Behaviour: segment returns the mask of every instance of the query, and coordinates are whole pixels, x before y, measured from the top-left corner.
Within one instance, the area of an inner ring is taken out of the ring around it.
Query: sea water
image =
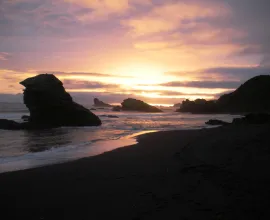
[[[109,109],[99,109],[92,111],[102,119],[102,125],[98,127],[64,127],[52,129],[35,131],[14,131],[0,130],[0,173],[5,172],[26,169],[51,164],[60,163],[86,157],[97,155],[121,147],[132,145],[136,143],[135,135],[155,131],[173,130],[196,129],[207,128],[206,121],[210,119],[220,119],[229,122],[234,118],[240,116],[232,115],[197,115],[180,113],[176,112],[174,108],[165,108],[163,113],[116,112],[115,112]],[[20,121],[22,116],[28,113],[23,110],[20,112],[17,107],[14,111],[11,109],[0,112],[0,119],[8,119]],[[111,118],[106,116],[109,115],[117,116],[117,118]]]

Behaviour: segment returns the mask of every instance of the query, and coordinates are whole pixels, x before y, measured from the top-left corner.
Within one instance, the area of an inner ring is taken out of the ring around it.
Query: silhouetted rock
[[[97,126],[102,124],[99,118],[89,110],[78,104],[73,101],[69,93],[66,92],[61,81],[52,74],[42,74],[34,77],[28,78],[20,83],[25,87],[24,94],[24,102],[30,112],[29,122],[32,128],[36,126],[39,128],[42,127],[76,126]]]
[[[25,86],[24,95],[24,103],[30,111],[30,116],[23,116],[22,119],[24,120],[28,120],[28,122],[20,123],[14,122],[16,121],[4,120],[5,119],[0,120],[0,129],[18,130],[19,129],[43,129],[64,126],[97,126],[102,124],[99,118],[89,110],[78,104],[74,102],[69,94],[65,90],[61,81],[53,75],[49,74],[42,74],[34,77],[29,78],[21,82],[22,85]]]
[[[102,115],[99,117],[103,117],[114,118],[120,118],[118,116],[114,115]]]
[[[26,115],[24,115],[20,118],[24,121],[29,121],[30,117],[31,116]]]
[[[112,111],[118,111],[118,112],[122,110],[122,107],[120,106],[114,106],[112,109]]]
[[[194,101],[184,100],[178,112],[203,113],[237,113],[260,112],[270,112],[270,75],[260,75],[262,76],[257,76],[251,79],[246,82],[233,92],[225,95],[221,96],[218,100],[208,101],[202,99],[198,99]]]
[[[0,129],[11,130],[16,130],[23,129],[23,125],[20,123],[15,122],[15,121],[4,119],[0,119]]]
[[[121,103],[122,107],[122,110],[127,111],[132,111],[149,112],[162,112],[161,110],[144,102],[143,101],[130,98],[129,98],[125,100]]]
[[[236,90],[232,93],[221,96],[217,101],[218,106],[222,111],[231,112],[266,112],[270,111],[270,75],[260,75],[262,76],[257,76],[249,80],[242,85]]]
[[[94,101],[94,106],[99,107],[112,107],[112,106],[106,103],[105,103],[97,98],[95,98]]]
[[[218,111],[217,106],[215,101],[208,101],[204,99],[196,99],[195,101],[191,101],[187,99],[188,100],[183,101],[179,110],[176,111],[184,112],[197,113],[210,114]]]
[[[221,120],[213,119],[208,120],[210,121],[205,122],[205,124],[210,125],[216,126],[217,125],[227,125],[231,123],[229,123]]]
[[[247,114],[246,116],[242,118],[238,118],[234,119],[232,123],[235,124],[270,124],[270,114],[264,113],[250,113],[252,114]]]
[[[177,103],[176,105],[175,103],[173,107],[178,108],[182,107],[181,106],[181,103]]]

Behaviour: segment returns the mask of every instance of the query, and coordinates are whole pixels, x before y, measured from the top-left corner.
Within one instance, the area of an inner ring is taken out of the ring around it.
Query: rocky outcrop
[[[210,121],[205,122],[205,124],[210,125],[216,126],[221,125],[227,125],[231,123],[229,123],[221,120],[213,119],[208,120]]]
[[[212,119],[206,122],[205,123],[205,124],[210,125],[229,125],[227,124],[236,125],[241,125],[258,124],[270,124],[270,114],[266,113],[251,113],[244,116],[245,117],[237,118],[233,119],[232,123],[230,123],[220,120]]]
[[[26,115],[24,115],[20,118],[24,121],[29,121],[30,117],[31,116]]]
[[[234,119],[232,123],[235,124],[270,124],[270,114],[264,113],[258,113],[256,114],[248,114],[244,117],[242,118],[238,118]]]
[[[178,112],[203,113],[238,113],[261,112],[270,112],[270,75],[260,75],[262,76],[257,76],[251,79],[246,82],[233,92],[228,94],[223,95],[217,100],[211,101],[207,101],[202,99],[198,99],[194,101],[184,100]]]
[[[113,118],[120,118],[118,116],[114,115],[100,115],[100,117],[104,117]]]
[[[178,108],[182,107],[181,106],[181,103],[176,103],[176,105],[175,103],[173,107]]]
[[[109,104],[105,103],[97,98],[95,98],[94,101],[94,106],[97,107],[113,107]]]
[[[22,123],[18,123],[14,121],[5,119],[0,119],[0,129],[11,130],[19,130],[24,128],[24,124]]]
[[[123,109],[122,108],[121,106],[114,106],[112,109],[112,111],[116,111],[119,112]]]
[[[196,113],[201,114],[209,114],[213,113],[218,112],[218,107],[217,109],[216,101],[208,101],[204,99],[196,99],[195,101],[191,101],[187,99],[183,101],[179,110],[177,111],[182,112],[188,112],[196,114]]]
[[[1,129],[40,129],[57,127],[66,126],[96,126],[101,125],[101,120],[97,116],[87,109],[75,102],[73,100],[69,93],[66,92],[61,81],[52,74],[42,74],[34,77],[29,78],[19,83],[25,87],[24,94],[24,103],[27,107],[29,109],[30,115],[27,122],[21,124],[19,123],[8,121],[2,121],[1,124],[2,124]]]
[[[87,109],[73,101],[69,93],[66,92],[61,81],[53,75],[49,74],[43,74],[27,79],[20,83],[25,87],[24,94],[24,102],[30,112],[29,123],[43,125],[51,127],[66,126],[97,126],[101,124],[101,122],[99,118]]]
[[[228,112],[270,112],[270,75],[260,75],[262,76],[257,76],[251,79],[246,82],[233,92],[222,96],[217,100],[217,104],[221,110]]]
[[[156,107],[150,105],[140,100],[132,99],[133,98],[129,98],[125,100],[121,103],[122,107],[122,110],[127,111],[134,111],[147,112],[151,112],[155,113],[158,112],[162,112],[162,110],[161,110]]]

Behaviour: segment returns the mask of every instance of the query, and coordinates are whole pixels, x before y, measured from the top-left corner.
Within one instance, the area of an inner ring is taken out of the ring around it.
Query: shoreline
[[[19,156],[15,156],[6,158],[0,158],[0,173],[6,173],[10,172],[21,171],[49,166],[67,163],[104,154],[104,153],[112,151],[119,148],[126,147],[137,144],[137,137],[140,135],[154,132],[158,131],[146,131],[138,132],[134,134],[125,136],[118,139],[112,140],[104,140],[93,143],[92,144],[88,143],[81,147],[72,145],[67,146],[60,148],[52,149],[34,153],[30,153]]]
[[[255,125],[235,126],[232,125],[210,129],[169,131],[161,131],[142,135],[138,137],[138,144],[120,148],[93,157],[76,160],[71,162],[26,170],[0,174],[0,195],[3,202],[2,207],[10,219],[23,218],[50,219],[55,216],[64,219],[81,219],[85,218],[102,219],[112,218],[129,219],[223,219],[267,219],[270,215],[268,208],[270,193],[269,187],[270,181],[270,172],[266,167],[270,166],[269,135],[269,125]]]

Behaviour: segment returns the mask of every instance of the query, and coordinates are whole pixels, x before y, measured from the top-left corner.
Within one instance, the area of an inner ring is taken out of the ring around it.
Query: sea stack
[[[102,101],[97,98],[94,98],[94,106],[97,107],[113,107],[111,105],[106,103]]]
[[[270,102],[269,98],[270,96],[270,75],[262,75],[251,78],[243,84],[237,89],[233,92],[228,94],[222,95],[218,100],[214,100],[208,101],[203,99],[199,99],[192,101],[186,100],[182,102],[179,112],[188,112],[196,114],[212,113],[238,113],[266,113],[270,112]]]
[[[96,126],[101,125],[101,120],[94,114],[89,110],[80,105],[73,101],[73,100],[69,93],[66,92],[62,82],[56,77],[52,74],[42,74],[26,79],[20,83],[25,87],[24,94],[24,104],[26,105],[30,112],[29,122],[28,126],[33,127],[49,127],[72,126]]]
[[[159,112],[161,112],[163,111],[154,106],[152,106],[140,100],[129,98],[127,99],[126,99],[121,103],[123,112],[124,111],[132,111],[149,112],[155,113]]]

